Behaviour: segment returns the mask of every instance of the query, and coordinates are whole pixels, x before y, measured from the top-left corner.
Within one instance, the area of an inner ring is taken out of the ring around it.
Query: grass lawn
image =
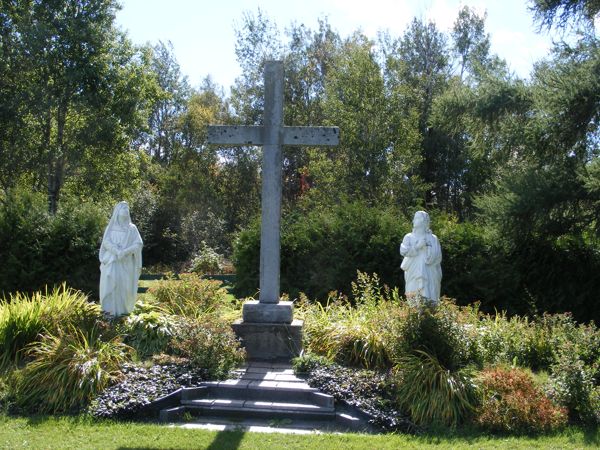
[[[238,431],[213,431],[180,429],[157,424],[98,421],[80,417],[59,417],[47,416],[18,418],[0,415],[0,448],[13,449],[23,448],[44,449],[124,449],[157,448],[183,449],[187,448],[226,449],[339,449],[343,449],[452,448],[508,448],[512,449],[551,448],[559,449],[572,448],[598,448],[600,444],[600,434],[598,430],[593,431],[570,428],[560,433],[549,436],[533,437],[492,437],[473,432],[447,433],[432,433],[421,436],[345,434],[300,435],[249,433]]]

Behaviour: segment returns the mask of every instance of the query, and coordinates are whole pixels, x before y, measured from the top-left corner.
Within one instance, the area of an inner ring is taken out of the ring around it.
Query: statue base
[[[238,320],[231,325],[236,334],[241,340],[242,345],[246,351],[248,360],[269,361],[290,361],[291,359],[300,355],[302,348],[302,333],[303,321],[299,320],[294,320],[289,323],[263,323],[249,322]]]
[[[293,319],[293,313],[292,302],[288,301],[281,301],[277,303],[262,303],[255,300],[244,302],[242,313],[243,321],[245,323],[268,323],[291,324]]]

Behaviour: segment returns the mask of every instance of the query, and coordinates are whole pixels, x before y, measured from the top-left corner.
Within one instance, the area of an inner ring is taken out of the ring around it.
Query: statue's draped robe
[[[429,231],[422,235],[416,235],[413,233],[408,233],[404,238],[400,247],[400,253],[404,257],[401,266],[405,276],[405,293],[408,295],[419,295],[435,303],[439,302],[442,273],[441,268],[442,253],[438,238]],[[416,249],[417,240],[422,240],[425,239],[427,244],[424,248]]]
[[[103,310],[115,316],[129,313],[133,310],[136,300],[138,283],[142,265],[142,249],[143,243],[136,226],[130,222],[124,231],[113,225],[112,220],[105,232],[101,246],[99,258],[101,263],[100,294],[101,305]],[[119,251],[123,251],[126,255],[120,259],[116,258]]]

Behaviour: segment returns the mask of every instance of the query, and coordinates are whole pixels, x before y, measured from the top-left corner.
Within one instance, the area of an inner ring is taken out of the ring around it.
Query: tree
[[[467,6],[463,6],[459,13],[458,17],[454,24],[451,34],[454,44],[454,50],[459,59],[460,69],[460,77],[462,81],[465,69],[472,73],[476,71],[478,66],[484,66],[488,58],[490,46],[489,34],[485,34],[485,21],[487,14],[484,14],[482,18],[471,8]]]
[[[592,25],[596,17],[600,12],[600,0],[531,0],[532,4],[530,8],[534,13],[535,20],[543,27],[549,29],[553,26],[564,29],[571,23],[577,24],[582,22],[587,25]]]
[[[24,126],[20,130],[32,144],[27,149],[30,163],[27,168],[39,184],[45,178],[50,212],[56,212],[62,188],[66,178],[74,174],[89,152],[94,152],[96,157],[109,159],[128,149],[129,142],[143,123],[150,83],[146,75],[143,58],[113,26],[117,3],[113,0],[88,0],[82,1],[46,0],[44,1],[11,3],[6,10],[8,18],[4,20],[3,34],[11,48],[3,54],[10,58],[4,67],[19,68],[20,72],[6,80],[15,83],[3,89],[3,94],[18,115],[8,123],[8,130],[14,130],[17,123]],[[5,152],[20,144],[19,140],[9,141],[4,138]]]
[[[142,144],[153,157],[163,163],[167,163],[177,156],[176,154],[180,138],[177,121],[184,112],[191,94],[191,89],[186,78],[181,75],[180,69],[173,52],[173,47],[171,43],[160,42],[152,47],[152,57],[151,70],[155,77],[159,87],[159,91],[149,118],[149,132],[143,137]]]
[[[434,23],[426,24],[414,18],[409,27],[401,38],[391,43],[386,51],[386,80],[392,95],[403,100],[404,106],[414,110],[418,118],[418,130],[420,137],[420,162],[418,172],[419,178],[429,186],[424,199],[427,204],[437,203],[444,206],[445,200],[444,191],[448,185],[440,171],[441,166],[439,160],[446,144],[444,135],[439,133],[438,129],[432,127],[430,121],[434,100],[439,95],[447,88],[450,75],[449,55],[445,36],[436,27]],[[393,94],[398,90],[400,94]]]

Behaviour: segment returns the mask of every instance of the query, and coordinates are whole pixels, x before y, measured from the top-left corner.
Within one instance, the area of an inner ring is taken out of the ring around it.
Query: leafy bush
[[[70,286],[97,295],[100,274],[98,268],[98,251],[106,218],[103,210],[94,204],[64,201],[56,215],[48,215],[46,197],[21,191],[10,192],[0,205],[0,260],[3,264],[0,273],[0,294],[5,296],[18,291],[28,293],[65,282]]]
[[[149,289],[149,293],[153,295],[163,308],[170,313],[190,317],[197,317],[212,311],[219,307],[227,305],[229,301],[226,290],[222,287],[221,281],[201,279],[198,274],[184,274],[179,274],[179,279],[173,279],[161,280],[154,286]]]
[[[110,384],[121,377],[121,365],[130,359],[131,348],[116,340],[102,342],[94,330],[86,333],[74,327],[69,327],[60,335],[44,335],[40,342],[33,343],[28,349],[28,354],[34,360],[23,369],[12,373],[11,394],[18,408],[37,413],[60,413],[77,411],[88,404],[90,400]]]
[[[180,322],[175,336],[171,341],[171,350],[173,354],[189,359],[191,365],[204,371],[208,379],[220,379],[226,377],[230,371],[241,364],[245,359],[245,352],[242,348],[229,323],[218,316],[205,316],[201,321],[190,319],[184,319]]]
[[[78,291],[68,288],[64,285],[46,293],[39,292],[29,295],[18,293],[10,296],[8,300],[0,301],[0,371],[4,371],[14,364],[19,364],[24,358],[24,349],[30,344],[39,340],[39,335],[43,333],[56,334],[61,330],[71,326],[86,330],[90,330],[101,316],[101,310],[98,304],[89,302],[86,296]]]
[[[168,315],[164,310],[157,306],[149,303],[137,302],[135,308],[125,321],[123,325],[123,332],[126,343],[134,348],[140,358],[146,358],[152,355],[160,353],[166,350],[175,332],[176,324],[176,319],[172,316]]]
[[[594,374],[597,369],[585,365],[578,355],[572,344],[563,350],[559,360],[552,368],[552,374],[549,381],[549,395],[561,405],[566,407],[572,420],[586,424],[600,424],[600,386],[594,383]]]
[[[222,256],[220,255],[203,241],[201,241],[199,248],[191,261],[189,271],[200,275],[205,274],[214,274],[221,273],[222,269],[222,263],[221,265]]]
[[[477,389],[473,380],[473,370],[466,368],[451,370],[444,366],[437,357],[417,349],[413,354],[408,354],[400,358],[396,367],[396,376],[394,381],[396,385],[396,400],[401,410],[409,412],[411,418],[416,424],[425,425],[437,423],[454,426],[460,423],[471,414],[477,404]]]
[[[398,338],[391,342],[396,360],[402,360],[406,356],[426,353],[437,360],[441,366],[453,371],[472,363],[480,364],[481,360],[474,333],[474,326],[470,321],[477,317],[477,312],[466,309],[462,311],[447,299],[442,299],[439,306],[435,307],[406,306],[408,312],[399,327]]]
[[[531,375],[521,369],[511,369],[495,368],[483,370],[478,377],[482,393],[481,404],[477,410],[475,421],[482,428],[492,431],[527,433],[535,433],[553,430],[565,425],[567,416],[565,410],[555,406],[535,383]]]

